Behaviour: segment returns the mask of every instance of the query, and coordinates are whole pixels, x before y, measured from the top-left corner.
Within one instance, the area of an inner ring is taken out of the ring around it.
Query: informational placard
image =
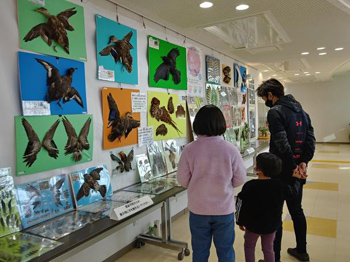
[[[140,211],[149,206],[153,205],[154,201],[150,198],[151,197],[147,195],[138,199],[119,207],[115,208],[113,213],[111,213],[110,218],[114,220],[121,220]]]
[[[50,104],[45,101],[22,101],[23,116],[24,115],[28,116],[37,115],[50,115]]]
[[[132,112],[147,112],[147,98],[146,93],[133,93],[135,92],[131,93],[132,107]]]
[[[149,127],[138,128],[138,143],[139,147],[141,147],[145,145],[147,145],[153,142],[153,126],[149,126]]]
[[[98,79],[107,81],[111,81],[114,82],[115,80],[115,72],[112,70],[104,69],[104,66],[99,66],[98,71]]]

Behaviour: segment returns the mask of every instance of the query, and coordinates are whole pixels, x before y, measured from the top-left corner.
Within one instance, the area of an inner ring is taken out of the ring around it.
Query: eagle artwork
[[[73,74],[78,69],[74,68],[68,68],[66,76],[61,76],[59,70],[54,66],[50,63],[40,59],[36,58],[37,62],[41,64],[45,68],[47,72],[47,82],[49,89],[46,96],[46,101],[49,103],[57,100],[57,103],[60,108],[63,109],[60,103],[61,99],[65,103],[74,100],[83,108],[83,101],[79,93],[75,88],[71,86],[73,79]]]
[[[176,59],[180,54],[180,52],[178,48],[174,48],[172,49],[171,49],[167,55],[168,56],[162,56],[163,63],[159,65],[154,76],[154,80],[156,84],[160,79],[167,81],[169,80],[169,74],[171,74],[173,79],[174,84],[177,85],[181,82],[181,72],[177,69],[176,64]]]
[[[131,31],[126,35],[125,35],[123,39],[119,40],[114,36],[115,35],[110,36],[109,42],[107,47],[106,47],[101,51],[98,53],[102,56],[106,56],[111,55],[116,63],[121,62],[122,64],[122,69],[125,67],[128,73],[132,73],[132,68],[133,58],[130,52],[130,50],[134,48],[131,44],[130,40],[133,35],[132,31]]]
[[[24,118],[22,118],[22,124],[24,128],[28,138],[28,143],[24,154],[23,155],[24,162],[27,167],[31,167],[36,160],[37,159],[37,155],[40,151],[42,147],[47,151],[50,157],[57,159],[58,157],[59,151],[57,146],[53,139],[56,130],[60,122],[59,118],[49,129],[44,136],[43,140],[41,141],[38,136],[31,124]]]
[[[48,10],[44,7],[40,7],[34,11],[41,13],[47,18],[47,22],[39,24],[33,27],[27,34],[24,38],[25,42],[31,41],[39,36],[50,46],[52,45],[52,41],[56,41],[65,51],[68,55],[70,53],[69,48],[69,41],[67,31],[74,31],[74,29],[69,22],[69,18],[77,13],[75,7],[65,10],[61,12],[55,16],[50,14]],[[55,45],[53,48],[56,53],[57,51]]]
[[[111,93],[109,93],[107,97],[110,112],[109,112],[107,128],[112,128],[111,132],[108,136],[108,140],[113,143],[118,138],[120,142],[123,135],[126,139],[127,138],[131,131],[136,128],[140,126],[140,121],[138,120],[133,119],[131,112],[126,112],[124,116],[120,116],[120,113],[117,104],[114,99]]]

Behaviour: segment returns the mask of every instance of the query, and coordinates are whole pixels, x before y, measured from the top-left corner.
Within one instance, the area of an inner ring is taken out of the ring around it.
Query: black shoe
[[[287,250],[288,254],[302,262],[309,262],[310,260],[308,253],[299,253],[297,250],[297,248],[288,248]]]

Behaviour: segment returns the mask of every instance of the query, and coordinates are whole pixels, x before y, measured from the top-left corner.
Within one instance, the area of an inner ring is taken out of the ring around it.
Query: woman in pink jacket
[[[211,241],[213,240],[216,249],[219,262],[235,262],[235,256],[233,245],[235,236],[234,227],[234,213],[235,209],[234,188],[241,185],[245,182],[246,174],[246,170],[242,158],[238,149],[233,145],[222,139],[222,135],[226,132],[226,123],[223,115],[220,109],[213,105],[206,105],[199,110],[196,116],[193,124],[194,132],[198,135],[198,139],[185,147],[180,158],[177,175],[178,180],[180,184],[188,189],[188,208],[190,211],[190,227],[192,238],[193,262],[207,262],[210,254]]]

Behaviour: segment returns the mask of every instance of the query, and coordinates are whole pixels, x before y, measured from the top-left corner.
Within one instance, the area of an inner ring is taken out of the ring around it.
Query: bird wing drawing
[[[165,56],[162,57],[163,63],[159,65],[154,76],[154,80],[156,83],[161,79],[165,80],[165,81],[169,80],[169,74],[171,74],[173,78],[173,81],[175,85],[179,84],[181,81],[181,73],[176,67],[176,59],[180,54],[179,49],[177,48],[172,48],[165,58]]]
[[[67,19],[76,14],[75,7],[66,10],[59,13],[57,16],[51,15],[47,9],[42,7],[35,10],[35,11],[40,13],[44,15],[47,19],[47,23],[42,23],[35,26],[30,30],[24,38],[25,42],[31,41],[40,36],[50,47],[53,40],[57,42],[65,51],[69,55],[69,41],[66,30],[73,31],[74,29]],[[54,47],[54,51],[56,51],[55,46]]]
[[[108,123],[107,127],[113,126],[115,123],[120,121],[120,113],[117,105],[111,93],[109,93],[107,97],[109,107],[110,113],[109,111]]]
[[[117,165],[116,170],[120,170],[121,173],[125,172],[124,171],[124,163],[115,155],[111,153],[110,155],[112,160],[117,162],[118,163],[118,167]]]
[[[50,157],[57,159],[59,151],[56,144],[53,139],[55,132],[60,122],[59,118],[50,128],[46,133],[44,137],[42,142],[42,146],[48,151]]]
[[[99,52],[100,55],[102,56],[106,56],[111,55],[114,59],[114,60],[116,64],[119,60],[120,62],[120,57],[117,51],[116,50],[116,46],[114,45],[109,45]],[[110,39],[110,41],[109,44],[111,41]]]
[[[35,162],[37,158],[37,154],[38,154],[41,148],[41,143],[37,134],[34,130],[33,128],[25,118],[22,118],[22,124],[26,132],[29,141],[28,142],[25,152],[23,156],[24,160],[23,162],[26,163],[26,167],[31,167],[34,162]]]
[[[88,138],[89,131],[91,123],[91,118],[89,117],[86,121],[81,130],[79,134],[78,141],[81,145],[83,149],[88,150],[90,149],[90,145],[87,138]]]
[[[68,101],[75,100],[82,108],[84,107],[82,98],[81,97],[79,93],[74,87],[70,87],[68,93],[67,91],[63,98],[63,103],[70,102]]]
[[[66,117],[65,116],[62,120],[63,123],[68,137],[67,142],[65,146],[65,155],[67,155],[75,152],[76,146],[77,148],[78,138],[75,129]]]
[[[52,193],[53,191],[55,205],[58,206],[63,206],[60,199],[61,193],[61,191],[60,190],[65,180],[65,177],[62,178],[56,182],[54,186],[51,189]]]
[[[76,200],[79,201],[84,195],[85,197],[89,196],[90,192],[90,185],[86,182],[84,182],[80,188],[77,195]]]

